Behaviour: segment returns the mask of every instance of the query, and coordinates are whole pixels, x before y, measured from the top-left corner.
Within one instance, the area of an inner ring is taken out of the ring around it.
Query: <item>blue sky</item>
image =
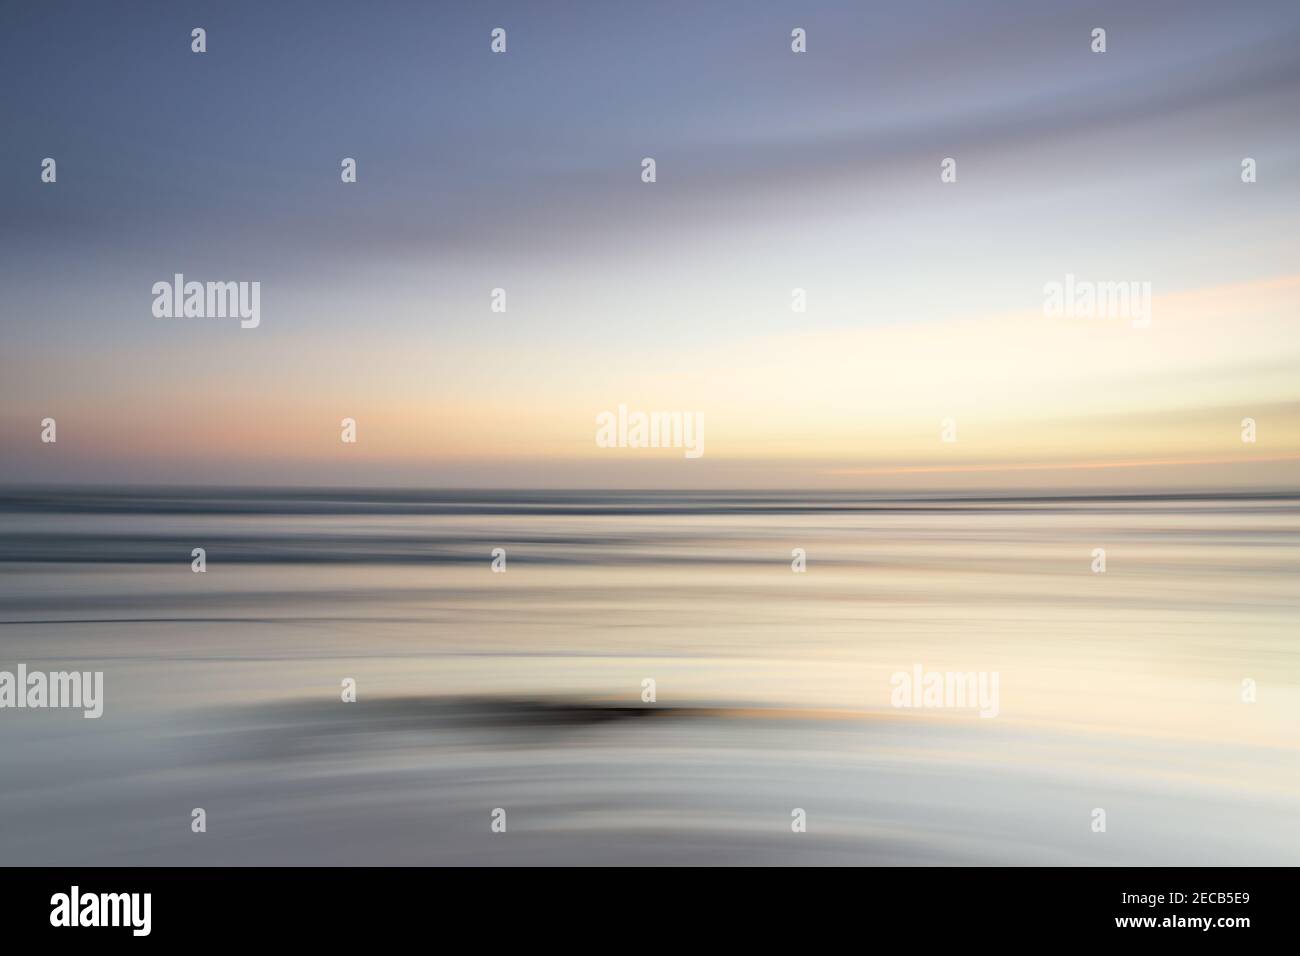
[[[326,394],[352,373],[367,398],[419,374],[404,364],[390,376],[386,356],[426,355],[425,368],[462,402],[478,386],[535,395],[589,431],[585,398],[563,399],[586,361],[637,383],[647,368],[668,368],[652,400],[687,407],[710,396],[672,383],[673,355],[746,353],[758,339],[790,332],[789,289],[807,287],[810,305],[797,330],[813,335],[930,322],[941,350],[944,324],[1038,308],[1044,282],[1066,274],[1149,281],[1163,293],[1275,279],[1296,272],[1300,7],[1293,3],[994,4],[700,3],[227,3],[39,4],[7,7],[0,52],[0,96],[7,129],[0,146],[0,278],[5,290],[2,440],[20,445],[0,479],[49,476],[26,442],[41,409],[63,402],[88,423],[94,405],[128,415],[149,397],[188,390],[209,408],[235,396],[275,417],[282,388]],[[148,313],[148,287],[180,270],[192,278],[261,280],[265,320],[253,338],[218,322],[162,325]],[[1259,183],[1244,191],[1236,173],[1243,155],[1259,161]],[[81,461],[93,474],[130,475],[98,452]],[[508,316],[487,312],[488,290],[509,289]],[[958,158],[959,183],[938,187],[938,162]],[[655,156],[660,180],[649,188],[638,179],[640,158]],[[358,184],[339,183],[341,157],[358,159]],[[489,30],[507,28],[509,53],[490,54]],[[42,157],[58,159],[58,184],[38,181]],[[808,30],[808,54],[790,54],[789,30]],[[191,27],[208,30],[208,53],[190,52]],[[1109,31],[1105,55],[1088,50],[1093,26]]]

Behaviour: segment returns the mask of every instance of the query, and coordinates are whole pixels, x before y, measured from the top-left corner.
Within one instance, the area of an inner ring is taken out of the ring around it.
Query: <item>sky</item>
[[[0,27],[0,484],[294,484],[456,487],[720,487],[910,489],[1294,489],[1300,476],[1300,57],[1300,6],[1293,2],[1005,3],[586,3],[80,3],[5,5]],[[178,272],[195,281],[259,281],[262,319],[254,330],[224,318],[156,318],[151,287]],[[706,453],[597,446],[595,417],[619,406],[702,415]],[[1150,283],[1151,320],[1044,316],[1044,285],[1066,279]],[[342,158],[357,159],[357,183],[341,182]],[[358,442],[340,441],[340,421],[356,419]],[[207,53],[191,52],[192,28],[207,30]],[[508,31],[504,55],[489,49],[494,27]],[[791,52],[793,28],[807,30],[807,53]],[[57,160],[57,182],[41,182],[43,158]],[[40,441],[44,418],[57,420],[57,442]],[[492,289],[506,289],[506,312],[490,310]],[[1257,182],[1241,182],[1244,157],[1256,160]],[[940,163],[955,158],[957,181],[941,182]],[[656,182],[642,182],[642,158],[656,159]],[[1090,50],[1095,27],[1106,29],[1107,51]],[[1256,421],[1256,442],[1241,441],[1243,418]],[[791,309],[794,288],[806,290],[806,312]]]

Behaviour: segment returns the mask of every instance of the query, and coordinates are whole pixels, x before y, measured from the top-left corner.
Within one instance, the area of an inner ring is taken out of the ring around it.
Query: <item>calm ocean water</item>
[[[830,863],[1295,864],[1300,857],[1300,498],[1290,495],[1069,498],[880,498],[843,494],[20,491],[0,491],[0,669],[104,671],[104,717],[86,721],[79,711],[0,709],[0,862],[8,864]],[[998,673],[998,716],[984,719],[971,709],[891,707],[891,675],[923,670]],[[192,808],[207,810],[208,832],[191,833]],[[507,811],[507,833],[490,832],[493,809]],[[191,572],[191,550],[206,549],[207,572]],[[790,831],[795,807],[807,813],[807,833]],[[506,549],[505,573],[490,570],[492,549]],[[356,680],[357,702],[339,699],[343,679]],[[1106,573],[1092,573],[1094,548],[1106,549]],[[793,549],[806,552],[806,573],[791,571]],[[1106,810],[1106,833],[1091,830],[1096,808]],[[1256,682],[1256,702],[1242,702],[1243,680]],[[642,702],[645,680],[655,681],[656,702]]]

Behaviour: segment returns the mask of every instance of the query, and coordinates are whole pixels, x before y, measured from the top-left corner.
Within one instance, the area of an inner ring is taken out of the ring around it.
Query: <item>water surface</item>
[[[1300,855],[1300,500],[1291,495],[971,498],[834,494],[8,490],[0,493],[0,669],[103,670],[106,714],[0,709],[0,862],[15,864],[457,863],[1296,864]],[[891,674],[924,669],[999,673],[999,713],[891,707]],[[191,808],[207,810],[208,833],[190,832]],[[490,832],[493,809],[507,811],[507,833]],[[207,572],[190,571],[194,547],[206,549]],[[793,809],[807,812],[807,833],[791,833]],[[356,680],[357,703],[339,699],[343,679]],[[1107,573],[1092,573],[1094,548],[1106,549]],[[506,549],[506,572],[491,571],[492,549]],[[1257,703],[1242,702],[1242,680],[1257,682]],[[1106,833],[1090,829],[1094,808],[1106,810]],[[794,548],[805,549],[807,572],[791,571]],[[642,701],[644,680],[655,681],[656,701]]]

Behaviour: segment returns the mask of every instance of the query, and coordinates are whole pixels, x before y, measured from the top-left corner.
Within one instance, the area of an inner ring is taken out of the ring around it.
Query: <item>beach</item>
[[[17,865],[459,864],[1284,864],[1294,862],[1300,825],[1300,499],[1288,494],[976,497],[837,493],[8,489],[0,494],[0,669],[103,671],[103,716],[90,721],[72,709],[0,710],[0,861]],[[996,716],[968,707],[894,705],[890,677],[915,671],[998,675]],[[206,570],[194,572],[192,549],[204,549]],[[204,810],[206,830],[191,829],[194,809]]]

